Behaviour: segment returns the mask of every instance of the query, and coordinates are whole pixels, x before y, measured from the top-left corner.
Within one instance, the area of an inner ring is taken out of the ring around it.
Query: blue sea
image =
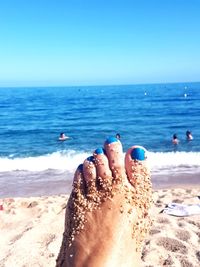
[[[173,84],[124,85],[116,86],[86,86],[68,87],[0,88],[0,197],[37,195],[65,193],[70,191],[74,171],[78,165],[98,147],[102,146],[105,139],[109,136],[114,136],[120,132],[124,152],[132,145],[144,145],[148,151],[149,164],[152,171],[153,185],[157,187],[168,184],[195,183],[200,183],[200,83],[179,83]],[[171,141],[174,132],[178,135],[180,141],[179,145],[173,145]],[[70,138],[64,142],[57,140],[62,131]],[[194,139],[188,142],[185,135],[186,130],[191,130]]]

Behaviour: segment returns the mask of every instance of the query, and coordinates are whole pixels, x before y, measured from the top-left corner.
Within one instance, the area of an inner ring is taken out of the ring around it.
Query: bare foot
[[[150,207],[152,194],[151,189],[150,175],[146,166],[145,153],[145,149],[138,146],[133,147],[128,150],[125,157],[125,164],[121,144],[118,139],[111,137],[105,143],[104,149],[100,148],[95,151],[93,156],[85,160],[83,164],[79,166],[75,174],[73,188],[66,210],[65,227],[65,231],[63,235],[63,241],[57,261],[57,267],[125,267],[140,266],[140,251],[142,243],[148,231],[150,224],[150,219],[148,213]]]

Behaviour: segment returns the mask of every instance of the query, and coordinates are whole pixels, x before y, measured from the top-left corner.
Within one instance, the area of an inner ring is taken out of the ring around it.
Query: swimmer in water
[[[99,148],[94,151],[93,155],[87,158],[77,169],[74,176],[73,188],[66,207],[65,227],[61,246],[56,265],[58,267],[80,267],[84,266],[91,267],[120,267],[124,266],[129,267],[137,267],[141,266],[141,249],[145,238],[151,225],[151,219],[149,213],[152,201],[152,193],[150,175],[146,162],[146,151],[143,147],[137,146],[133,146],[128,150],[124,159],[123,151],[121,143],[116,137],[111,137],[106,140],[103,148]]]
[[[193,140],[193,137],[191,131],[186,131],[186,139],[189,141]]]
[[[175,145],[179,144],[179,140],[176,134],[174,134],[172,139],[172,143]]]
[[[64,141],[69,138],[69,137],[64,134],[65,133],[60,133],[59,141],[60,139],[60,141]]]
[[[116,138],[120,140],[121,137],[119,133],[117,133],[116,136]]]

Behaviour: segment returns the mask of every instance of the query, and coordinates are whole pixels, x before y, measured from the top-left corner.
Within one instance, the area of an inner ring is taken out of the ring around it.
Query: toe
[[[107,156],[105,155],[105,151],[103,148],[99,148],[95,150],[93,156],[94,154],[96,169],[97,173],[97,177],[99,184],[100,185],[107,184],[111,184],[112,182],[112,173],[109,166],[109,162]]]
[[[146,171],[147,170],[146,165],[146,153],[147,153],[146,149],[140,146],[134,146],[130,148],[129,149],[126,154],[125,159],[126,171],[128,175],[128,178],[131,184],[135,186],[138,184],[136,183],[140,183],[142,178],[144,177],[144,171]]]
[[[80,164],[77,169],[74,175],[73,186],[74,190],[73,191],[77,193],[82,193],[80,194],[85,195],[85,183],[83,175],[83,164]]]
[[[84,179],[86,184],[87,194],[94,193],[92,192],[96,191],[96,176],[97,178],[96,172],[96,168],[94,162],[94,158],[95,157],[91,156],[84,161],[83,166],[83,171]]]
[[[114,178],[121,178],[125,177],[124,159],[122,147],[121,143],[117,138],[113,137],[110,137],[106,140],[105,144],[105,148],[107,157],[109,162],[109,166],[112,172],[113,179]]]

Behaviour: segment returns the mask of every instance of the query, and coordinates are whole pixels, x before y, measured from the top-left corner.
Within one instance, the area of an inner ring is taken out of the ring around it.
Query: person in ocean
[[[193,140],[193,137],[191,131],[187,130],[186,133],[186,139],[189,141]]]
[[[143,242],[151,226],[151,219],[149,213],[152,201],[152,188],[150,178],[150,173],[146,163],[146,150],[140,146],[134,146],[128,149],[124,158],[122,146],[121,142],[115,137],[109,137],[105,142],[103,147],[98,148],[94,151],[93,155],[87,158],[77,169],[74,176],[72,191],[66,207],[65,226],[61,247],[56,262],[56,267],[80,267],[84,266],[91,267],[103,267],[107,266],[122,267],[137,267],[141,266],[141,250]]]
[[[174,134],[172,139],[172,143],[175,145],[179,144],[179,140],[176,134]]]
[[[120,140],[121,137],[119,133],[117,133],[116,136],[116,138]]]
[[[60,141],[64,141],[69,138],[69,137],[64,134],[66,133],[61,132],[63,133],[60,133],[59,139]]]

